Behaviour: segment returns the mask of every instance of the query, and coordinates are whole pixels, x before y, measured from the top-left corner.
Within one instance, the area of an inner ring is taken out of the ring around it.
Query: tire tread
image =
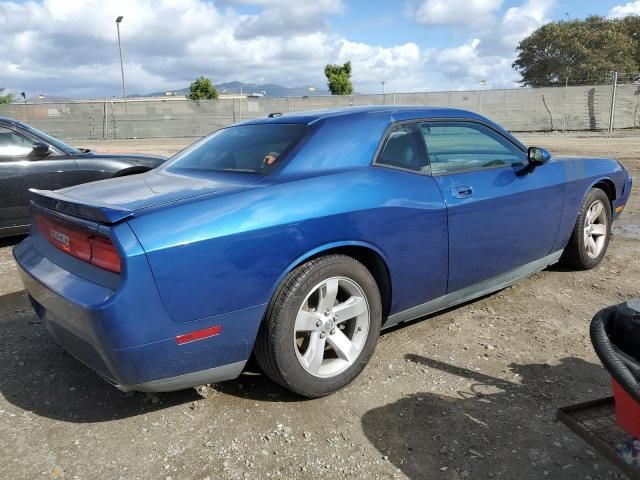
[[[598,199],[602,200],[607,207],[608,222],[608,235],[610,235],[612,218],[611,213],[610,200],[606,193],[601,189],[596,187],[591,189],[584,198],[574,227],[569,241],[563,252],[560,261],[563,265],[578,270],[587,270],[593,268],[598,265],[606,253],[608,245],[608,239],[601,255],[598,259],[592,259],[587,256],[582,245],[582,241],[584,220],[588,206]]]
[[[370,275],[370,273],[362,263],[352,257],[338,254],[332,254],[315,258],[293,269],[285,278],[276,290],[268,307],[257,337],[254,348],[255,357],[262,371],[272,380],[281,386],[298,394],[310,398],[315,398],[324,396],[333,392],[326,392],[311,391],[294,384],[286,371],[277,362],[278,350],[283,347],[278,337],[277,326],[283,319],[283,313],[291,299],[309,276],[318,269],[336,265],[350,264],[354,268],[361,268]],[[352,381],[360,372],[362,368],[355,368],[350,375],[345,375],[338,384],[336,390],[343,387]],[[363,352],[357,363],[367,363],[373,353],[373,349],[369,352]],[[370,335],[379,336],[380,326],[371,324]],[[378,292],[378,298],[374,299],[381,305]]]

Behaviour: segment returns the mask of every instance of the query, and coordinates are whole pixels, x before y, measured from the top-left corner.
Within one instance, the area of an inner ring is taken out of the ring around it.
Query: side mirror
[[[35,157],[42,157],[46,156],[50,153],[50,149],[49,145],[43,142],[34,142],[32,146],[32,155]]]
[[[528,160],[531,165],[542,165],[546,163],[551,159],[551,155],[546,149],[538,147],[530,147],[528,150]]]

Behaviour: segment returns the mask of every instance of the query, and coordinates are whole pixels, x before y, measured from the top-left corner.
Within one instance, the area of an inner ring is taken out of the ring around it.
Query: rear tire
[[[567,266],[580,270],[592,269],[600,263],[607,251],[612,223],[612,210],[610,201],[606,193],[598,188],[593,188],[587,194],[582,205],[571,237],[561,257],[561,262]]]
[[[377,344],[382,320],[382,305],[376,282],[366,267],[353,258],[342,255],[330,255],[309,261],[290,272],[274,294],[257,338],[254,352],[261,368],[268,377],[285,388],[304,397],[315,398],[328,395],[344,387],[356,378],[367,364]]]

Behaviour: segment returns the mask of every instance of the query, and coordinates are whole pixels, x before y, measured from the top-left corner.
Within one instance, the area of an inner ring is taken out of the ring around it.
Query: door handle
[[[454,197],[460,199],[471,197],[473,194],[473,188],[470,186],[465,185],[463,186],[455,186],[451,188],[451,191]]]

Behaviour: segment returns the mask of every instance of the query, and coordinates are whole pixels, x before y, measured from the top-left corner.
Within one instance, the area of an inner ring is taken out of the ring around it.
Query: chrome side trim
[[[508,272],[448,294],[425,303],[397,313],[390,316],[384,324],[383,329],[389,328],[404,322],[410,321],[471,300],[505,288],[557,262],[564,251],[560,250],[540,259],[524,265]]]
[[[242,372],[247,361],[242,361],[208,369],[189,373],[183,375],[156,380],[136,385],[114,385],[120,390],[124,392],[130,391],[153,392],[166,392],[180,390],[205,384],[214,383],[237,378]]]

